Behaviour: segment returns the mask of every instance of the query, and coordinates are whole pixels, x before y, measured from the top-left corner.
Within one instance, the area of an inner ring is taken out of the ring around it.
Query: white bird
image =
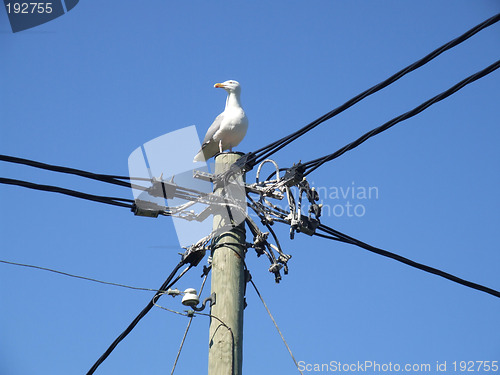
[[[215,83],[214,88],[223,88],[228,94],[224,111],[218,115],[206,133],[201,149],[194,158],[194,162],[207,160],[220,152],[221,153],[225,150],[231,150],[241,142],[246,134],[248,127],[248,120],[240,102],[241,87],[238,81],[233,80],[229,80],[222,83]]]

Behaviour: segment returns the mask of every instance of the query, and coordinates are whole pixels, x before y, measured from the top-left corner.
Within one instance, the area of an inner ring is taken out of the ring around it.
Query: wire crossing
[[[307,175],[318,168],[325,163],[334,159],[355,148],[375,135],[379,134],[395,125],[420,113],[432,105],[439,102],[455,93],[467,85],[491,73],[500,67],[500,60],[499,60],[482,70],[466,78],[445,91],[428,100],[411,110],[403,114],[398,116],[365,134],[359,138],[333,153],[310,161],[302,164],[307,171],[303,175]]]

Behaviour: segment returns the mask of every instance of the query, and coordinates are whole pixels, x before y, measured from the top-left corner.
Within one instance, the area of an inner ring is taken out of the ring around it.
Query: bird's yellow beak
[[[225,87],[223,83],[216,83],[214,86],[214,88],[223,88]]]

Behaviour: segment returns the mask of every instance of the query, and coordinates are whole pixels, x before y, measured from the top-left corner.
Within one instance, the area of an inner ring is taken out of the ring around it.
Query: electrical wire
[[[306,170],[304,177],[323,164],[340,156],[346,152],[355,148],[370,138],[385,131],[393,126],[418,114],[434,104],[450,96],[469,84],[491,73],[500,67],[500,59],[484,69],[464,79],[445,91],[435,96],[409,111],[392,119],[380,126],[366,133],[359,138],[333,153],[310,161],[303,164]]]
[[[271,155],[314,128],[324,122],[339,114],[365,98],[377,92],[393,83],[409,73],[426,64],[444,52],[455,47],[471,37],[480,31],[494,24],[500,20],[500,13],[499,13],[475,26],[460,36],[441,46],[419,60],[409,65],[383,81],[364,91],[333,110],[322,116],[295,132],[244,156],[247,163],[245,167],[249,170],[254,166],[267,158]]]
[[[353,244],[370,251],[393,259],[416,268],[442,277],[465,286],[490,294],[497,297],[500,297],[500,292],[482,285],[465,280],[441,270],[415,262],[399,255],[374,247],[338,231],[323,224],[319,224],[316,231],[312,234],[319,237],[346,243]],[[256,202],[247,194],[248,198],[251,204],[248,205],[256,211],[259,216],[264,215],[264,210],[256,206]],[[274,218],[275,221],[281,222],[290,225],[290,220],[281,220]],[[253,229],[254,236],[256,235],[257,231]],[[274,213],[266,209],[265,212]],[[496,65],[500,65],[500,60]],[[252,227],[249,222],[250,227],[252,231]]]
[[[19,186],[31,189],[50,192],[53,192],[78,198],[107,204],[117,206],[129,208],[131,209],[133,206],[134,200],[122,198],[101,196],[89,194],[77,191],[54,186],[48,185],[43,185],[20,180],[0,177],[0,183],[3,184]]]
[[[29,166],[40,169],[48,170],[60,173],[76,175],[82,177],[113,184],[134,189],[143,190],[147,190],[146,187],[128,182],[132,180],[152,182],[151,178],[131,177],[115,175],[101,174],[90,172],[78,169],[43,163],[37,161],[5,155],[0,155],[0,161]],[[200,196],[204,196],[207,194],[194,189],[176,186],[176,188],[174,197],[188,200],[197,198]],[[197,194],[194,197],[193,194]]]
[[[134,209],[136,202],[135,200],[125,198],[94,195],[78,191],[55,186],[38,184],[26,181],[1,177],[0,178],[0,184],[13,185],[41,191],[53,192],[78,198],[101,203],[132,209]],[[178,207],[174,207],[175,210],[167,210],[167,208],[158,206],[159,209],[163,209],[159,213],[163,215],[169,216],[183,210],[191,205],[201,202],[207,204],[213,203],[205,198],[210,194],[197,191],[196,190],[182,187],[176,186],[174,197],[179,198],[189,201],[189,202]],[[136,185],[129,185],[133,188],[136,189]],[[144,187],[138,187],[143,190],[148,190]],[[166,194],[163,198],[167,198]]]
[[[179,269],[186,264],[186,260],[184,258],[176,265],[171,273],[159,289],[159,290],[151,300],[146,306],[129,325],[113,342],[103,354],[99,358],[90,369],[87,373],[87,375],[93,374],[96,370],[106,359],[116,347],[134,328],[138,323],[154,306],[159,297],[179,279],[183,275],[193,266],[190,265],[181,273],[179,277],[172,281]]]
[[[100,181],[114,184],[122,186],[131,187],[130,183],[120,180],[130,180],[130,177],[104,174],[99,174],[82,170],[60,166],[49,164],[39,162],[27,159],[21,158],[5,155],[0,155],[0,161],[2,161],[29,166],[61,173],[77,175],[82,177],[96,180]],[[150,181],[150,179],[146,178],[131,178],[135,180]]]
[[[321,223],[318,229],[333,236],[332,240],[340,240],[357,246],[369,251],[392,259],[410,266],[438,276],[440,276],[454,282],[468,287],[477,290],[487,293],[496,297],[500,298],[500,292],[482,285],[472,282],[463,279],[438,269],[414,261],[394,253],[372,246],[329,227]],[[327,238],[327,236],[321,236]]]
[[[187,317],[190,316],[186,313],[184,313],[167,308],[156,303],[154,303],[155,306],[163,310],[179,315]]]
[[[289,353],[295,365],[300,373],[303,374],[299,367],[298,363],[293,354],[289,346],[275,320],[268,307],[259,291],[257,287],[252,279],[250,279],[250,282],[254,288],[257,294],[266,310],[277,330]]]
[[[186,338],[188,333],[194,317],[190,315],[188,323],[185,330],[184,334],[182,338],[180,346],[175,359],[174,362],[171,372],[171,375],[173,375],[184,344]]]
[[[159,290],[146,288],[130,286],[128,285],[111,282],[104,281],[88,277],[76,275],[61,271],[39,266],[8,261],[4,260],[0,260],[0,263],[19,266],[36,269],[46,271],[70,277],[94,282],[103,284],[126,288],[134,290],[151,291],[157,292]]]
[[[155,304],[158,307],[164,310],[180,315],[186,316],[192,318],[198,315],[209,317],[216,320],[221,324],[219,325],[224,327],[230,332],[232,341],[232,354],[231,371],[231,375],[235,374],[234,373],[234,350],[235,346],[234,335],[231,328],[224,323],[221,319],[214,315],[200,312],[197,312],[191,311],[192,317],[191,315],[187,313],[183,313],[169,309],[159,305]],[[217,327],[216,331],[219,328]],[[172,372],[173,374],[173,369]]]
[[[313,235],[323,238],[324,238],[341,242],[348,243],[352,243],[348,241],[340,238],[336,236],[331,236],[323,234],[316,232]]]

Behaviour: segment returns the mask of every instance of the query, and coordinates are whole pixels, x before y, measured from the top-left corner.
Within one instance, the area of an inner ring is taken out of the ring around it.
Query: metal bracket
[[[205,172],[198,170],[193,170],[193,178],[195,178],[208,182],[213,182],[215,178],[213,174],[206,172]]]
[[[245,185],[246,192],[248,192],[261,195],[280,200],[282,200],[284,196],[283,195],[279,190],[277,191],[272,185],[271,187],[259,186],[260,184],[255,183],[250,185]]]
[[[163,181],[162,177],[156,178],[156,177],[152,179],[152,186],[151,186],[145,190],[152,196],[156,197],[160,197],[170,199],[174,198],[177,189],[177,185],[173,181],[173,177],[171,181]]]
[[[210,302],[210,307],[214,305],[216,302],[216,294],[214,293],[213,292],[210,296],[205,299],[200,307],[192,306],[191,308],[195,311],[202,311],[205,309],[207,301],[208,302]]]
[[[245,188],[246,192],[248,192],[271,197],[272,198],[280,200],[283,199],[283,195],[281,192],[277,192],[272,189],[267,188],[262,186],[257,186],[260,185],[255,183],[253,184],[245,184]],[[193,178],[199,179],[208,182],[217,182],[217,179],[215,175],[210,173],[198,170],[193,170]]]

